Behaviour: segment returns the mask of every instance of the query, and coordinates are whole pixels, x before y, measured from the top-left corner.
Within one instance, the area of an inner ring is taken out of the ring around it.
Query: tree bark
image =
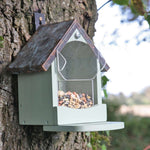
[[[40,11],[45,14],[46,23],[60,22],[62,21],[76,18],[80,23],[92,39],[95,30],[94,25],[97,18],[96,5],[95,0],[0,0],[0,134],[1,138],[0,143],[0,149],[7,150],[84,150],[88,149],[86,145],[89,139],[84,133],[78,132],[43,132],[42,126],[23,126],[19,125],[18,117],[18,113],[17,82],[17,76],[12,75],[7,72],[7,67],[13,60],[22,47],[29,39],[35,31],[34,27],[33,14],[34,11]]]

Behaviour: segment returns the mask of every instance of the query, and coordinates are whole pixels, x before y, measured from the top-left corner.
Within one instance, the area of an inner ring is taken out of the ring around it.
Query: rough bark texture
[[[58,22],[75,18],[79,20],[80,23],[84,28],[90,37],[92,38],[95,30],[94,25],[97,18],[96,7],[95,0],[0,0],[0,134],[1,138],[0,143],[0,149],[7,150],[71,150],[77,150],[88,149],[86,145],[89,139],[86,137],[85,133],[69,132],[68,133],[64,132],[53,133],[51,132],[43,132],[42,127],[38,126],[20,126],[18,122],[18,111],[17,88],[17,77],[9,74],[6,70],[7,66],[14,58],[17,54],[21,48],[32,35],[35,30],[34,28],[33,15],[33,11],[37,11],[41,10],[45,15],[46,21],[47,23]]]

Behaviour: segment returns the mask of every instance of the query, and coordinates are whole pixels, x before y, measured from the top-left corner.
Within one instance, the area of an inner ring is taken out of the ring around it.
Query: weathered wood
[[[40,26],[33,36],[31,38],[23,48],[18,54],[15,61],[9,66],[9,70],[13,70],[11,71],[15,73],[26,72],[32,72],[39,71],[43,70],[42,66],[45,62],[49,56],[52,52],[55,47],[56,47],[58,43],[62,38],[72,23],[74,21],[70,20],[72,21],[67,21],[59,23],[49,24]]]
[[[76,20],[69,20],[71,21],[66,21],[58,23],[43,25],[42,24],[32,37],[22,49],[17,56],[15,60],[12,64],[9,65],[9,70],[13,73],[21,73],[38,72],[43,70],[46,71],[48,70],[51,64],[54,60],[56,56],[57,51],[61,51],[63,49],[70,37],[77,28],[85,39],[87,43],[91,48],[99,60],[100,63],[103,68],[102,71],[106,71],[110,68],[109,67],[99,51],[97,50],[92,41],[83,29]]]

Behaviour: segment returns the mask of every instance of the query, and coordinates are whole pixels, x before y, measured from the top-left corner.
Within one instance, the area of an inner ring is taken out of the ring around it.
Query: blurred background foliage
[[[115,5],[116,4],[120,6],[120,10],[122,14],[122,16],[124,16],[122,20],[121,19],[121,23],[129,22],[133,22],[134,21],[138,22],[140,26],[142,26],[144,21],[146,20],[148,23],[150,28],[150,0],[113,0],[112,5]],[[138,33],[137,33],[136,37],[137,43],[138,46],[141,42],[146,41],[150,41],[150,37],[148,35],[149,29]]]
[[[144,16],[144,20],[145,18],[148,22],[150,26],[150,1],[148,0],[113,0],[113,3],[117,4],[122,6],[123,13],[125,13],[126,10],[130,9],[130,17],[132,12],[132,14],[133,18],[128,21],[130,21],[135,20],[139,15]]]
[[[90,135],[91,139],[90,141],[92,150],[144,150],[149,144],[150,146],[150,139],[149,141],[150,133],[149,131],[150,127],[150,119],[149,117],[145,117],[137,116],[130,112],[123,114],[119,111],[122,105],[126,105],[128,107],[135,105],[148,105],[150,108],[150,87],[146,87],[141,93],[133,93],[129,96],[128,97],[121,93],[117,95],[108,94],[108,97],[103,99],[103,103],[107,103],[107,109],[108,121],[121,121],[125,123],[125,127],[124,129],[105,132],[91,132]]]
[[[143,105],[147,104],[147,100],[145,103],[145,99],[146,99],[150,98],[149,95],[149,93],[150,87],[146,89],[141,93],[134,93],[129,97],[125,97],[122,93],[117,96],[113,95],[110,95],[109,98],[104,100],[104,103],[109,104],[107,105],[108,113],[108,120],[115,121],[123,121],[125,124],[125,128],[121,130],[114,131],[110,131],[111,141],[111,146],[108,146],[108,150],[144,150],[150,143],[149,139],[150,135],[149,128],[150,130],[150,118],[148,117],[144,117],[136,116],[132,113],[121,114],[119,111],[120,106],[124,104],[129,106],[132,105],[137,105],[143,104]],[[131,101],[132,103],[129,102]]]
[[[107,104],[107,111],[108,119],[106,120],[113,121],[121,121],[125,123],[125,128],[121,130],[112,131],[104,132],[91,132],[90,135],[91,139],[90,142],[90,146],[92,150],[107,150],[105,149],[112,150],[143,150],[148,146],[150,145],[150,139],[149,141],[150,133],[149,131],[150,127],[150,118],[145,116],[146,117],[137,116],[131,112],[124,113],[124,114],[120,112],[120,108],[124,105],[128,107],[136,105],[148,105],[150,108],[150,87],[145,88],[141,93],[135,93],[137,92],[131,93],[131,95],[130,96],[126,96],[122,93],[121,93],[117,95],[107,94],[107,83],[109,80],[106,76],[102,76],[102,84],[104,95],[103,103]],[[150,27],[150,0],[110,0],[105,3],[111,2],[111,5],[120,5],[120,10],[122,14],[122,16],[124,16],[120,22],[123,23],[137,21],[141,27],[146,19]],[[149,30],[149,29],[141,32],[136,35],[137,45],[144,41],[150,41]],[[140,39],[141,34],[144,35]],[[116,34],[116,32],[113,33]],[[100,10],[99,8],[98,11]]]
[[[111,6],[118,5],[120,7],[120,11],[122,15],[122,19],[120,21],[123,25],[123,23],[127,23],[138,22],[140,27],[141,26],[145,23],[146,20],[150,27],[150,0],[109,0],[102,6],[105,6],[105,4],[110,3]],[[139,31],[136,36],[135,34],[135,39],[137,40],[137,44],[138,46],[141,42],[146,41],[150,42],[150,36],[148,36],[149,34],[149,29],[146,29],[141,32]],[[113,35],[111,36],[115,38],[109,43],[116,43],[116,37],[118,32],[118,28],[116,26],[116,29],[114,29]],[[101,7],[97,9],[99,12],[102,7]],[[128,42],[130,41],[126,41],[124,42]],[[113,6],[112,8],[109,9],[113,9]]]

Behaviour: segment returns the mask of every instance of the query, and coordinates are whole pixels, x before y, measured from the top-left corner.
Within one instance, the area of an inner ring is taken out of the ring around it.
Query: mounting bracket
[[[39,26],[45,24],[45,19],[44,14],[36,12],[34,12],[35,26],[36,31],[37,30]]]

